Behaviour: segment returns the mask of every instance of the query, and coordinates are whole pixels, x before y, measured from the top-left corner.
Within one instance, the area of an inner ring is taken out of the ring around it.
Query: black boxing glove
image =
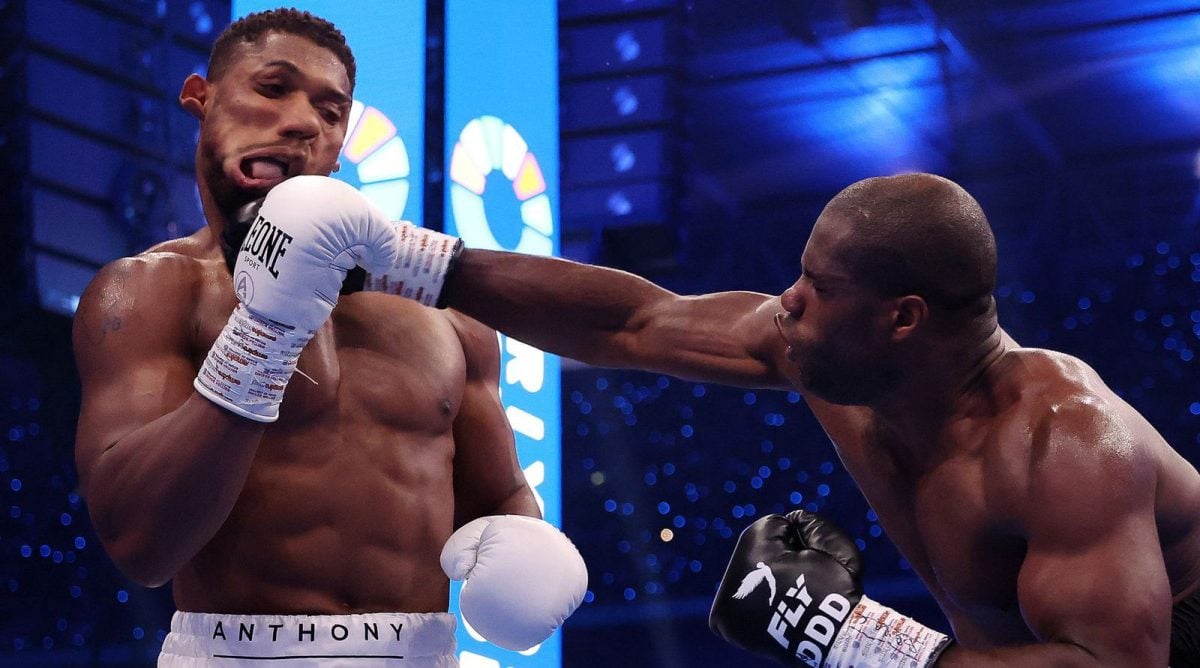
[[[785,515],[772,514],[759,519],[742,532],[720,585],[709,616],[709,627],[721,638],[752,653],[790,665],[835,668],[863,668],[891,666],[920,667],[932,665],[951,642],[950,638],[866,597],[860,588],[861,556],[853,541],[835,525],[812,513],[797,509]]]
[[[219,237],[219,243],[228,269],[232,276],[238,254],[251,226],[255,221],[265,198],[260,198],[240,207],[233,218],[226,223]]]

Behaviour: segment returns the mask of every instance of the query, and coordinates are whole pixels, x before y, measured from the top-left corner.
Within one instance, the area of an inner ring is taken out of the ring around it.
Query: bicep
[[[1108,531],[1083,542],[1069,545],[1063,540],[1040,541],[1032,539],[1018,579],[1018,595],[1022,612],[1031,630],[1044,642],[1065,642],[1080,646],[1107,665],[1118,665],[1158,657],[1152,664],[1165,663],[1169,639],[1171,595],[1153,521],[1141,521],[1132,517],[1117,517]]]
[[[127,434],[178,407],[189,397],[195,370],[189,358],[182,324],[174,320],[176,309],[161,298],[148,295],[136,286],[138,269],[110,267],[101,272],[82,297],[73,324],[73,346],[81,383],[81,406],[76,439],[76,458],[79,471],[85,482],[95,459],[107,448]]]
[[[1156,657],[1155,664],[1165,664],[1170,632],[1171,592],[1158,536],[1154,510],[1155,473],[1152,463],[1138,454],[1143,451],[1111,411],[1083,401],[1061,407],[1051,422],[1045,442],[1036,444],[1023,520],[1029,546],[1017,581],[1020,606],[1031,630],[1042,640],[1067,642],[1081,646],[1107,665],[1136,664]]]
[[[514,435],[499,395],[500,356],[495,332],[472,321],[466,325],[459,325],[467,361],[467,376],[459,409],[453,427],[455,444],[454,481],[456,502],[455,519],[456,526],[483,515],[509,513],[541,516],[517,456]]]

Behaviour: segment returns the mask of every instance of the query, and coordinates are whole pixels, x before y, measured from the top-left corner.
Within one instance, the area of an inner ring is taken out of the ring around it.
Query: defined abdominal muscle
[[[373,438],[360,443],[304,444],[317,449],[286,456],[297,444],[264,441],[236,506],[218,533],[175,579],[176,599],[181,608],[202,612],[315,614],[375,611],[420,612],[445,609],[449,586],[437,560],[442,545],[453,529],[452,448],[438,439],[409,439],[386,439],[388,447]]]

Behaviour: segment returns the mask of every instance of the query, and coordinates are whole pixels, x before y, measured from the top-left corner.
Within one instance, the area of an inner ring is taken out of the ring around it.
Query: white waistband
[[[194,666],[322,666],[353,666],[357,668],[372,666],[440,667],[457,665],[454,655],[456,617],[446,613],[382,613],[339,615],[246,615],[176,612],[172,619],[170,632],[164,642],[158,665],[179,668]]]

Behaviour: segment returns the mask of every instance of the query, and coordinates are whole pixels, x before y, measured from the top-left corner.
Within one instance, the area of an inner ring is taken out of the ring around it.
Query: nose
[[[280,129],[281,135],[290,139],[308,140],[318,136],[320,129],[320,120],[318,112],[303,95],[293,95],[289,105],[285,108]]]
[[[790,317],[797,318],[803,313],[804,307],[803,299],[798,284],[793,284],[782,293],[780,299],[782,307]]]

